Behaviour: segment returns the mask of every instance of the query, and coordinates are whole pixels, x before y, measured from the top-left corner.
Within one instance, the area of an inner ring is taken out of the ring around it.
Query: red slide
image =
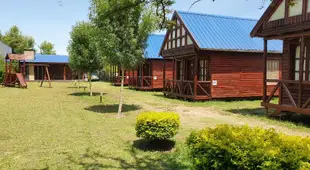
[[[16,73],[17,78],[21,86],[22,87],[26,88],[27,86],[27,84],[25,80],[23,75],[20,73]]]

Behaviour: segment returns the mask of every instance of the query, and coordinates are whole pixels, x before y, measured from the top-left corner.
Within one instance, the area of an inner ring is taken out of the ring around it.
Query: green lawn
[[[87,93],[73,87],[73,83],[53,83],[53,88],[40,88],[38,83],[30,83],[28,89],[8,88],[0,88],[0,115],[1,119],[0,126],[0,169],[190,169],[188,161],[184,142],[189,133],[193,130],[224,123],[231,124],[247,124],[255,126],[272,127],[287,134],[306,135],[310,134],[307,124],[298,124],[291,122],[269,119],[263,116],[263,111],[259,106],[260,100],[244,101],[232,101],[190,102],[165,98],[161,92],[143,92],[125,89],[125,103],[124,110],[126,117],[117,119],[116,114],[119,95],[119,87],[112,87],[107,83],[96,82],[94,86],[95,96],[89,97]],[[180,131],[175,140],[175,147],[170,151],[142,151],[143,140],[138,139],[135,135],[135,116],[142,111],[175,111],[181,115],[181,126]],[[104,92],[103,104],[99,103],[99,92]]]

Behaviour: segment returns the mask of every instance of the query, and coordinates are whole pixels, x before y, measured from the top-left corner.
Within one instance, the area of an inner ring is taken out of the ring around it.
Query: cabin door
[[[44,67],[42,66],[35,66],[34,70],[35,68],[35,80],[42,80],[44,77],[44,72],[45,74]]]
[[[148,63],[144,64],[143,65],[143,86],[151,87],[152,85],[152,76],[151,78],[152,74],[151,65]]]
[[[194,79],[194,60],[192,59],[188,60],[187,59],[186,66],[187,71],[186,76],[186,80],[188,80],[193,81]]]
[[[151,65],[149,64],[144,64],[143,67],[143,72],[144,74],[142,75],[147,76],[152,76],[151,71]]]

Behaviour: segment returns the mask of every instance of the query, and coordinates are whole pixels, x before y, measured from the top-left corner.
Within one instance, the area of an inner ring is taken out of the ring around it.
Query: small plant
[[[196,132],[192,132],[186,141],[190,149],[190,155],[195,169],[213,169],[217,170],[226,169],[242,169],[246,170],[255,169],[267,170],[289,169],[300,170],[309,169],[310,165],[310,139],[301,137],[284,135],[285,134],[278,133],[273,129],[253,128],[246,126],[218,125],[215,129],[207,128]]]
[[[149,140],[168,140],[172,138],[177,134],[180,124],[180,118],[178,114],[170,112],[143,112],[145,113],[141,113],[137,116],[136,127],[136,133],[137,137],[140,137]]]

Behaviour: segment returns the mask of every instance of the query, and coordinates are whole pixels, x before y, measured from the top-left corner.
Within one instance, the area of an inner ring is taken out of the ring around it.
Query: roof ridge
[[[258,19],[248,18],[237,17],[233,16],[229,16],[221,15],[213,14],[201,13],[188,11],[176,10],[174,10],[178,13],[191,14],[206,16],[215,17],[230,19],[246,20],[251,21],[258,21]]]

